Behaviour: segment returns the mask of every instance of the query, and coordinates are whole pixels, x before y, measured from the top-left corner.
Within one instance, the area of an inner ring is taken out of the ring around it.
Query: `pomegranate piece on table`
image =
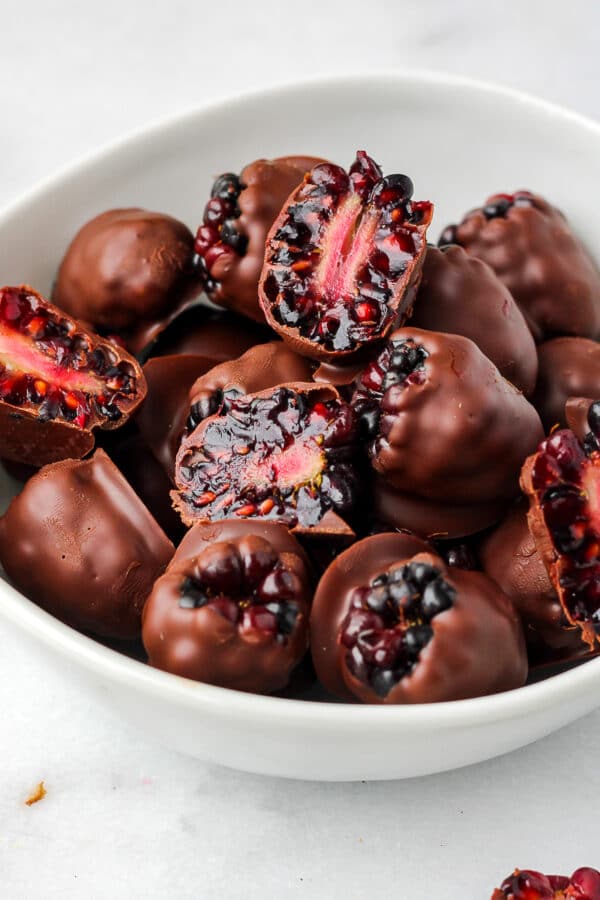
[[[104,333],[115,333],[121,336],[130,352],[137,353],[153,340],[167,324],[191,303],[200,289],[192,269],[193,235],[183,223],[167,215],[138,208],[111,209],[88,221],[74,237],[60,265],[52,295],[53,302],[70,315],[87,322]]]
[[[69,457],[83,458],[94,446],[93,428],[113,429],[121,427],[143,400],[146,392],[146,381],[136,360],[123,350],[82,327],[28,286],[0,287],[0,457],[37,466]]]
[[[422,272],[422,277],[410,322],[411,326],[433,331],[462,335],[472,340],[497,367],[501,374],[528,396],[535,386],[537,370],[537,357],[535,344],[524,317],[509,291],[487,264],[468,254],[461,246],[453,245],[439,249],[428,245]]]
[[[352,402],[365,432],[371,464],[379,476],[375,486],[375,505],[378,516],[391,525],[427,535],[454,537],[475,533],[501,518],[503,508],[519,493],[519,475],[523,461],[537,446],[544,434],[538,415],[519,390],[501,376],[494,364],[467,338],[406,327],[394,331],[377,358],[358,377]]]
[[[324,161],[317,157],[289,156],[273,159],[259,159],[246,166],[240,174],[224,173],[216,179],[204,211],[203,222],[196,234],[194,263],[212,301],[258,321],[265,322],[258,300],[258,283],[264,260],[265,242],[268,232],[289,195],[301,182],[305,174],[316,165]]]
[[[30,479],[0,520],[0,560],[9,578],[32,601],[75,628],[103,637],[126,640],[139,637],[141,629],[141,611],[155,580],[164,571],[174,552],[173,546],[152,516],[104,451],[99,450],[88,460],[66,460],[44,467]]]
[[[270,693],[286,686],[293,671],[308,649],[308,612],[311,599],[311,573],[307,558],[297,541],[282,524],[256,521],[227,520],[217,524],[197,525],[184,538],[165,574],[157,581],[145,607],[143,617],[143,640],[152,665],[170,672],[200,681],[249,692]]]
[[[283,521],[291,527],[329,531],[331,516],[344,519],[352,513],[358,491],[358,482],[353,463],[356,438],[356,422],[353,408],[341,400],[334,388],[295,382],[229,401],[227,413],[206,418],[183,442],[176,461],[176,482],[179,492],[173,494],[174,504],[187,525],[199,521],[212,521],[233,517]]]
[[[311,648],[316,671],[325,688],[344,699],[387,704],[436,702],[479,696],[520,687],[527,677],[527,662],[521,625],[511,602],[485,574],[448,567],[421,539],[405,534],[390,533],[371,536],[351,546],[332,563],[319,582],[311,613]]]
[[[592,868],[582,867],[574,872],[570,877],[547,875],[531,870],[516,870],[504,880],[500,888],[495,890],[492,895],[491,900],[600,900],[600,872]]]
[[[563,214],[543,198],[528,191],[519,191],[513,194],[498,194],[491,196],[483,207],[467,213],[460,224],[450,226],[443,231],[439,244],[458,243],[468,252],[489,264],[510,291],[524,315],[535,339],[539,342],[557,335],[575,335],[593,338],[600,337],[600,273],[578,238],[571,230]]]
[[[528,523],[540,553],[547,568],[568,622],[579,627],[584,641],[593,649],[596,644],[597,632],[600,627],[600,451],[594,450],[587,454],[572,430],[562,430],[556,432],[540,445],[537,452],[528,459],[523,467],[521,486],[529,501]]]
[[[412,201],[413,184],[405,175],[383,175],[380,167],[362,150],[348,172],[334,164],[324,163],[315,167],[291,196],[277,218],[267,238],[265,257],[259,288],[260,302],[268,323],[298,352],[316,359],[344,360],[370,348],[410,314],[426,247],[426,232],[433,213],[432,203]]]
[[[558,425],[567,427],[566,402],[570,397],[600,397],[600,344],[589,339],[573,337],[563,337],[546,341],[538,347],[539,370],[536,387],[531,401],[538,411],[547,432]]]

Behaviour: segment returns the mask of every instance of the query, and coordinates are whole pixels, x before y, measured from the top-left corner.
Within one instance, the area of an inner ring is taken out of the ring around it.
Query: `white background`
[[[413,900],[487,900],[493,886],[515,865],[567,872],[582,864],[599,866],[600,712],[521,752],[466,770],[409,782],[321,785],[275,781],[214,768],[160,749],[89,700],[72,670],[58,669],[0,624],[0,900],[41,900],[159,898],[166,900],[262,900],[294,898]],[[147,122],[241,89],[313,74],[397,65],[443,69],[511,84],[600,118],[599,73],[600,4],[592,0],[452,0],[380,0],[244,2],[171,0],[163,3],[71,0],[0,0],[0,204],[10,200],[32,183],[101,144]],[[31,809],[22,803],[30,790],[43,777],[49,796]]]

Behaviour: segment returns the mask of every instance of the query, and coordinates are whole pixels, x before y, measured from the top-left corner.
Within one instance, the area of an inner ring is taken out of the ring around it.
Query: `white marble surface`
[[[521,752],[467,770],[403,783],[319,785],[274,781],[209,767],[157,747],[88,699],[77,683],[77,673],[41,660],[0,623],[0,900],[187,898],[238,900],[272,898],[486,900],[494,884],[516,864],[569,872],[579,864],[598,864],[600,712]],[[259,2],[176,0],[161,4],[108,0],[92,5],[71,1],[1,0],[0,107],[4,119],[0,147],[0,203],[5,203],[43,176],[128,129],[236,90],[309,74],[396,65],[443,69],[512,84],[600,118],[598,43],[600,7],[595,0],[505,0],[501,2],[422,0]],[[42,777],[49,791],[44,801],[29,809],[22,801]]]

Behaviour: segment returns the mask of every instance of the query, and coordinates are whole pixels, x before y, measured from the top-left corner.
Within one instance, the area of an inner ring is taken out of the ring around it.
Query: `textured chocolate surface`
[[[547,432],[557,425],[567,427],[566,402],[571,397],[600,397],[600,344],[588,339],[572,337],[562,337],[545,342],[538,347],[539,367],[537,385],[531,401],[536,407]]]
[[[581,442],[585,441],[590,432],[590,427],[588,419],[590,408],[593,404],[597,402],[597,398],[583,397],[570,397],[567,401],[565,407],[565,414],[568,426],[576,435]],[[598,397],[600,397],[599,391]]]
[[[333,562],[318,584],[311,614],[311,645],[314,664],[320,680],[327,689],[343,699],[358,699],[368,703],[415,703],[444,701],[478,696],[519,687],[527,677],[527,662],[521,625],[510,601],[489,578],[480,573],[450,568],[419,539],[401,534],[379,534],[354,544]],[[431,620],[432,638],[420,653],[412,673],[403,677],[383,699],[352,673],[347,664],[348,651],[340,641],[340,631],[350,609],[354,589],[369,585],[372,579],[410,561],[435,566],[455,591],[454,604]]]
[[[143,639],[151,665],[192,679],[251,692],[268,693],[286,687],[292,671],[304,655],[308,646],[308,612],[311,595],[311,574],[307,558],[300,546],[283,525],[253,521],[226,520],[216,524],[194,526],[184,538],[165,574],[156,583],[144,611]],[[271,604],[285,605],[289,602],[295,604],[286,634],[261,630],[259,618],[254,628],[245,624],[247,614]],[[201,605],[186,605],[190,592],[187,579],[193,580],[193,591],[205,593],[206,602]],[[224,615],[231,610],[237,621]],[[269,598],[260,597],[265,590]]]
[[[204,305],[195,305],[183,312],[163,331],[151,349],[151,356],[175,355],[180,354],[201,356],[213,359],[215,364],[238,357],[254,345],[274,339],[275,335],[266,325],[262,326],[240,316],[221,310],[217,310]]]
[[[142,609],[156,578],[164,571],[174,552],[174,547],[119,471],[101,449],[92,458],[82,461],[66,460],[46,467],[31,478],[0,520],[0,559],[8,576],[18,589],[41,607],[76,628],[107,638],[132,639],[140,635]]]
[[[187,226],[170,216],[137,208],[108,210],[85,224],[74,237],[61,263],[53,292],[53,301],[68,313],[105,331],[122,335],[129,349],[136,354],[152,340],[193,298],[194,284],[191,272],[193,237]]]
[[[260,322],[264,322],[264,317],[258,301],[258,282],[263,265],[266,237],[274,221],[291,192],[301,183],[305,173],[324,160],[316,157],[288,156],[270,160],[261,158],[249,164],[241,171],[240,180],[244,186],[237,200],[240,216],[234,220],[236,230],[247,239],[247,246],[243,256],[231,253],[219,257],[210,269],[210,277],[217,283],[210,295],[215,302]]]
[[[575,335],[593,338],[600,336],[600,274],[579,239],[572,231],[562,213],[540,196],[523,191],[513,195],[495,195],[487,199],[486,206],[468,213],[460,224],[445,230],[441,240],[449,240],[463,246],[467,251],[490,265],[509,290],[520,307],[537,341],[560,335]],[[510,203],[501,215],[488,215],[504,198]]]
[[[474,341],[480,349],[497,367],[501,374],[527,395],[531,393],[535,385],[537,366],[535,343],[523,316],[509,291],[487,264],[467,253],[462,247],[454,245],[443,248],[428,246],[422,273],[422,278],[410,322],[411,326],[439,332],[462,335]]]

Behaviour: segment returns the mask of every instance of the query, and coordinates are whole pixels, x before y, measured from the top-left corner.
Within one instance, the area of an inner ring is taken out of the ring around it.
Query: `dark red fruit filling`
[[[562,429],[541,444],[531,474],[531,482],[558,559],[561,598],[572,622],[600,624],[600,451],[587,456],[572,431]]]
[[[300,607],[299,602],[303,594],[303,587],[297,576],[285,567],[269,543],[259,538],[254,538],[252,550],[240,553],[234,545],[214,544],[212,548],[215,552],[200,557],[198,578],[190,575],[183,577],[180,588],[179,607],[192,610],[207,607],[237,625],[242,633],[261,632],[270,636],[278,642],[284,643],[295,628]]]
[[[489,198],[486,204],[479,209],[474,210],[465,217],[466,218],[475,213],[481,212],[487,220],[498,218],[505,218],[507,213],[512,207],[529,206],[533,206],[533,198],[530,192],[526,191],[519,191],[513,194],[500,193]],[[457,226],[451,225],[444,229],[438,241],[438,246],[442,247],[449,244],[456,243],[457,230]]]
[[[389,389],[423,383],[426,376],[425,362],[429,353],[412,338],[390,341],[376,360],[369,365],[360,376],[352,401],[353,405],[357,412],[363,432],[370,437],[375,437],[379,431],[382,399]]]
[[[590,429],[589,433],[585,436],[585,441],[584,445],[587,453],[592,454],[593,452],[600,451],[600,401],[596,401],[590,405],[587,418],[588,424]]]
[[[247,248],[247,238],[236,229],[236,219],[241,215],[237,200],[245,186],[241,182],[239,176],[233,173],[224,173],[215,180],[211,192],[211,197],[204,208],[203,223],[198,229],[195,240],[193,264],[204,276],[208,290],[214,289],[215,284],[210,277],[210,271],[216,260],[224,254],[244,256]]]
[[[0,291],[0,399],[12,405],[35,410],[40,421],[61,419],[86,429],[92,418],[115,421],[122,417],[119,401],[137,392],[136,376],[130,363],[119,360],[109,346],[94,347],[86,334],[77,330],[75,321],[61,317],[38,297],[24,288],[5,288]]]
[[[590,868],[580,868],[570,878],[563,876],[547,876],[539,872],[531,870],[517,870],[504,880],[500,888],[495,890],[492,896],[492,900],[600,900],[600,872]]]
[[[229,388],[224,390],[218,389],[202,397],[191,405],[190,412],[187,421],[186,427],[189,432],[193,431],[201,422],[213,415],[224,415],[229,411],[231,402],[240,396],[240,391],[235,388]]]
[[[452,606],[456,592],[452,586],[442,578],[440,570],[426,563],[411,562],[374,578],[368,586],[356,588],[353,593],[350,611],[343,623],[339,639],[347,651],[346,664],[355,677],[372,687],[375,693],[382,698],[403,678],[411,673],[417,664],[420,653],[433,637],[433,630],[430,623],[435,616]]]
[[[425,239],[424,233],[432,214],[432,205],[426,202],[411,202],[413,187],[411,180],[405,175],[383,176],[381,169],[364,151],[360,151],[349,172],[334,164],[320,164],[313,169],[279,218],[266,248],[263,291],[274,319],[282,325],[297,329],[300,335],[332,351],[349,351],[382,335],[396,317],[399,299],[404,291],[415,260],[423,251]]]
[[[194,513],[194,518],[221,519],[234,515],[242,517],[258,516],[306,526],[316,525],[329,509],[345,517],[353,509],[357,492],[357,479],[351,462],[355,437],[355,417],[351,407],[337,398],[324,400],[287,388],[276,388],[271,395],[245,396],[231,402],[227,414],[209,420],[202,426],[195,446],[193,436],[189,439],[192,443],[178,465],[178,483],[183,501]]]

